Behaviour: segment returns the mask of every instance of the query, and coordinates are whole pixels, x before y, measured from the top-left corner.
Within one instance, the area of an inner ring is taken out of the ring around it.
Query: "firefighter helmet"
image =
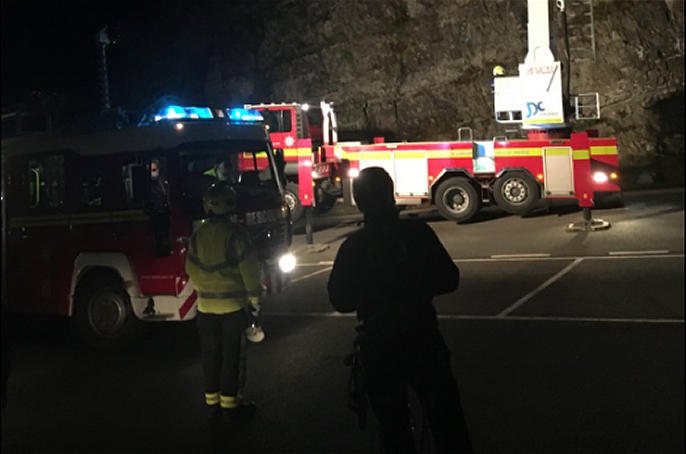
[[[493,76],[503,76],[505,75],[505,71],[503,67],[499,65],[498,65],[493,68]]]
[[[358,207],[363,213],[370,212],[381,209],[395,206],[394,193],[394,183],[387,171],[380,167],[369,167],[362,170],[354,180],[353,187],[353,194]]]
[[[233,188],[223,183],[216,183],[208,188],[203,197],[203,208],[208,215],[213,214],[218,216],[230,213],[236,207],[236,194]]]

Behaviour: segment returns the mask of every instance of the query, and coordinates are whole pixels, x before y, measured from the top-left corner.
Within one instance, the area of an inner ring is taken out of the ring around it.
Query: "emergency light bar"
[[[253,109],[237,108],[231,108],[227,109],[227,113],[230,119],[236,121],[245,121],[249,122],[254,121],[264,121],[263,117],[259,111]]]
[[[190,119],[205,120],[217,118],[224,118],[224,113],[220,109],[215,116],[210,108],[206,107],[188,107],[176,105],[170,105],[161,109],[153,118],[155,122],[166,120],[179,120]],[[252,122],[258,122],[263,121],[262,115],[256,110],[251,110],[243,108],[229,108],[224,111],[231,121]]]
[[[154,120],[158,121],[170,119],[213,119],[212,111],[208,108],[192,107],[186,107],[175,105],[171,105],[161,109],[158,114],[154,116]]]

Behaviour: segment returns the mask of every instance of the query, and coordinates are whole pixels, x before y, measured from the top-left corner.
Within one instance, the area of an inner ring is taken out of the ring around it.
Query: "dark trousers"
[[[364,381],[371,408],[379,423],[380,449],[382,453],[416,453],[417,449],[414,440],[409,409],[408,384],[418,397],[427,419],[437,453],[469,453],[473,451],[461,404],[457,383],[452,374],[450,359],[451,354],[440,335],[435,341],[421,349],[399,348],[392,342],[375,343],[373,339],[360,342],[360,351],[364,375]]]
[[[242,340],[244,331],[249,326],[249,316],[243,309],[232,313],[218,315],[198,312],[196,319],[199,332],[205,387],[206,394],[220,392],[222,396],[229,396],[236,397],[241,390],[240,369],[241,349],[244,344]]]

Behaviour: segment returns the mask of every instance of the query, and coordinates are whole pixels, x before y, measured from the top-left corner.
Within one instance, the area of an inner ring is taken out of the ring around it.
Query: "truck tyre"
[[[438,210],[445,218],[458,222],[466,221],[473,217],[480,208],[481,203],[476,190],[468,179],[460,177],[454,177],[441,182],[437,189],[435,199],[435,204]]]
[[[493,195],[497,204],[506,212],[512,214],[524,214],[529,212],[533,207],[540,197],[540,193],[538,185],[533,179],[525,173],[521,172],[510,172],[501,177],[495,182]]]
[[[286,189],[285,196],[286,202],[289,207],[291,211],[291,219],[293,223],[302,217],[303,212],[303,208],[299,199],[299,189],[298,184],[290,182],[286,184]]]
[[[140,338],[143,330],[143,322],[137,317],[133,311],[128,293],[125,290],[119,277],[111,273],[99,273],[86,277],[85,281],[79,284],[75,297],[75,317],[78,330],[80,334],[88,343],[97,348],[106,349],[113,349],[125,347],[131,345]]]

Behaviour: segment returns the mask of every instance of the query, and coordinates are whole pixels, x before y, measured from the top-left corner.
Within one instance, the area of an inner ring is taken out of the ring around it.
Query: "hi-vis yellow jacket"
[[[191,238],[186,261],[186,270],[198,294],[198,310],[203,313],[220,314],[230,313],[243,309],[250,303],[258,303],[262,290],[259,265],[257,254],[248,232],[245,228],[232,222],[225,218],[216,218],[204,222],[194,233]]]

